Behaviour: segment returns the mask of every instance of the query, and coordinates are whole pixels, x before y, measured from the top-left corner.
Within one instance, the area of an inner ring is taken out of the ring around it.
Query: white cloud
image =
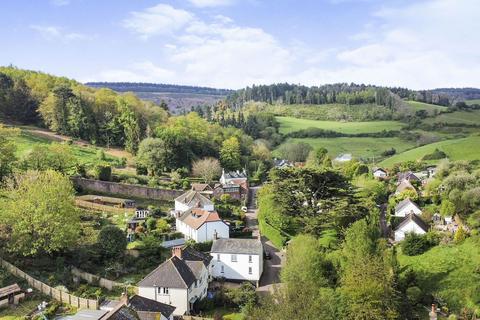
[[[158,4],[157,6],[151,7],[139,12],[131,12],[130,17],[123,21],[123,25],[127,28],[138,34],[145,39],[155,35],[168,35],[182,28],[193,19],[193,14],[187,11],[181,9],[177,9],[167,4]]]
[[[197,7],[202,7],[200,8],[207,7],[211,7],[226,6],[230,5],[234,3],[234,0],[189,0],[189,2],[193,5]]]
[[[480,44],[477,33],[480,28],[480,22],[477,18],[480,9],[477,0],[431,0],[398,7],[384,6],[374,13],[365,28],[345,38],[340,47],[325,46],[316,48],[314,44],[295,41],[280,42],[278,38],[260,28],[239,25],[229,17],[219,16],[203,19],[190,12],[165,5],[159,5],[130,15],[124,25],[145,39],[158,35],[149,45],[159,44],[158,58],[121,68],[102,71],[100,80],[127,81],[169,82],[230,88],[239,88],[247,85],[272,83],[285,81],[313,85],[336,82],[352,82],[394,86],[404,86],[417,89],[450,86],[480,86],[478,75],[480,71]]]
[[[67,42],[75,40],[87,40],[93,37],[85,34],[73,32],[65,32],[62,28],[55,26],[30,25],[30,28],[35,31],[39,33],[41,37],[49,41],[60,41]]]

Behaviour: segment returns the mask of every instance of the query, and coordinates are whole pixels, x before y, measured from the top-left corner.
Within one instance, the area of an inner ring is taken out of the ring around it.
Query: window
[[[221,269],[221,273],[224,273],[224,266],[222,264]]]
[[[161,294],[169,294],[169,288],[167,287],[158,287],[157,290],[158,293]]]
[[[197,280],[195,280],[194,285],[195,289],[196,288],[198,284],[197,285]]]
[[[232,254],[231,257],[231,262],[237,262],[237,255],[236,254]]]
[[[248,272],[251,276],[252,273],[252,267],[249,267]]]
[[[217,261],[220,261],[220,254],[217,254]]]
[[[251,255],[249,255],[249,263],[252,263],[253,261],[253,259]]]

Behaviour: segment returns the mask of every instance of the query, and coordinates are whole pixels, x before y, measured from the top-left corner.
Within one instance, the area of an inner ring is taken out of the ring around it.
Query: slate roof
[[[245,170],[241,171],[236,170],[238,171],[233,171],[227,172],[223,171],[222,176],[225,179],[246,179],[247,177]]]
[[[137,312],[157,312],[161,313],[164,317],[168,318],[173,312],[176,308],[173,306],[159,302],[154,300],[139,296],[140,295],[136,295],[130,298],[128,306],[132,309]]]
[[[205,183],[195,183],[191,185],[191,189],[195,191],[201,192],[208,191],[212,191],[212,189],[210,185]]]
[[[242,239],[238,238],[238,239],[231,238],[227,239],[222,238],[220,239],[214,240],[211,250],[212,253],[221,253],[244,254],[248,254],[257,255],[263,251],[263,247],[261,241],[257,239]]]
[[[418,206],[412,201],[408,198],[407,198],[398,203],[395,208],[395,212],[399,212],[400,211],[405,207],[410,204],[412,204],[417,208],[420,210]]]
[[[203,269],[205,266],[202,261],[185,261],[186,264],[190,269],[194,275],[197,280],[201,278],[202,273]]]
[[[429,227],[419,216],[413,213],[410,213],[410,214],[406,216],[404,220],[399,224],[395,230],[395,231],[399,230],[411,221],[412,221],[416,224],[422,229],[426,232],[428,231]]]
[[[178,201],[185,204],[190,207],[203,207],[206,205],[213,205],[213,202],[209,199],[197,191],[193,190],[191,190],[187,192],[176,198],[175,201]]]
[[[192,209],[188,210],[179,217],[178,219],[192,228],[198,230],[204,223],[220,221],[223,222],[216,211],[207,211],[203,209],[197,208]]]
[[[192,248],[187,246],[187,247],[182,248],[181,255],[182,253],[182,259],[186,261],[200,261],[207,267],[212,259],[213,258],[209,255],[202,252],[200,252]]]
[[[195,275],[186,263],[186,262],[173,255],[171,258],[160,265],[137,284],[141,287],[155,287],[153,286],[186,289],[196,280]]]
[[[413,172],[409,171],[408,172],[398,173],[398,179],[399,181],[404,180],[410,180],[408,181],[414,180],[418,181],[420,180]]]

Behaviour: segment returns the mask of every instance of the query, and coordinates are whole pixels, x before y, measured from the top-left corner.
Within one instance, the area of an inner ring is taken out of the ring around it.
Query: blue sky
[[[80,81],[131,81],[169,83],[234,88],[239,88],[247,85],[286,82],[314,85],[338,82],[351,82],[417,88],[480,86],[480,0],[416,0],[189,0],[167,1],[139,0],[5,0],[0,3],[0,37],[2,41],[0,52],[0,64],[43,71],[76,79]]]

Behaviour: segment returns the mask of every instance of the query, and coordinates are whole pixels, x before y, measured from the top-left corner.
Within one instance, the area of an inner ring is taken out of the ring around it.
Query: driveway
[[[274,284],[280,284],[280,273],[281,269],[285,262],[285,254],[282,250],[278,250],[267,238],[262,236],[261,240],[265,251],[270,252],[271,260],[264,260],[264,268],[263,272],[257,292],[265,293],[269,292],[273,292]],[[259,236],[258,221],[257,217],[258,213],[258,209],[249,209],[246,215],[246,226],[252,230],[252,236],[257,237]]]

